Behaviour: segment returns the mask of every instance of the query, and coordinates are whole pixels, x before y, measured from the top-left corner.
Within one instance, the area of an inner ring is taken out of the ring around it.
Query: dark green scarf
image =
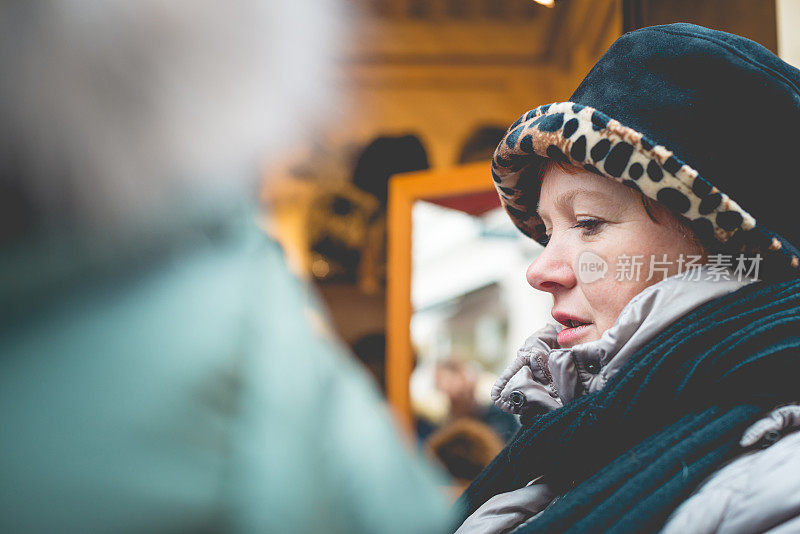
[[[738,443],[745,428],[768,410],[781,403],[800,400],[797,378],[800,374],[800,279],[772,284],[755,283],[699,307],[665,329],[637,353],[601,391],[578,398],[558,410],[542,415],[520,430],[516,436],[468,488],[457,503],[464,518],[492,496],[520,488],[538,475],[562,496],[535,519],[515,532],[657,532],[671,512],[706,478],[740,450]]]

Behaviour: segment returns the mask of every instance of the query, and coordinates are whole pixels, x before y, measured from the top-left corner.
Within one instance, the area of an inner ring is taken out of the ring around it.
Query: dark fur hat
[[[698,237],[711,251],[762,255],[762,278],[798,277],[800,232],[794,182],[800,175],[791,155],[800,147],[800,72],[759,44],[739,36],[690,24],[679,23],[639,29],[621,36],[598,61],[567,102],[543,105],[526,113],[512,125],[495,152],[491,172],[503,204],[518,228],[539,241],[545,228],[535,211],[539,193],[538,170],[547,158],[576,165],[618,181],[660,202],[687,221]]]

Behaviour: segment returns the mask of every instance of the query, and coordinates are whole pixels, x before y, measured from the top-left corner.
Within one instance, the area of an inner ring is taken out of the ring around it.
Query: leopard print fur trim
[[[495,152],[491,167],[493,180],[503,205],[515,224],[524,233],[539,242],[544,234],[544,224],[535,212],[538,194],[537,172],[547,158],[578,166],[602,176],[613,179],[660,202],[687,220],[701,242],[716,250],[723,248],[747,253],[780,254],[797,270],[799,262],[795,248],[779,235],[758,226],[756,220],[731,198],[700,176],[698,172],[675,156],[670,150],[593,108],[570,102],[543,105],[526,113],[513,123]]]

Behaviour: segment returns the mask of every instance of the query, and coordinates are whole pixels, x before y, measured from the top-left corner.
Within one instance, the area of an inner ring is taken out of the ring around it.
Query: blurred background
[[[541,248],[517,232],[500,209],[488,173],[488,160],[508,125],[526,111],[544,103],[566,100],[603,51],[622,33],[643,26],[684,21],[745,35],[797,65],[800,2],[789,0],[559,0],[356,0],[345,3],[348,26],[341,51],[334,58],[340,102],[325,112],[330,123],[270,166],[271,179],[261,195],[272,210],[265,227],[284,245],[294,270],[314,283],[328,307],[333,326],[384,390],[404,427],[443,463],[458,487],[469,481],[515,431],[517,422],[489,404],[489,390],[495,376],[504,368],[528,334],[549,319],[550,296],[538,295],[525,284],[524,270]]]

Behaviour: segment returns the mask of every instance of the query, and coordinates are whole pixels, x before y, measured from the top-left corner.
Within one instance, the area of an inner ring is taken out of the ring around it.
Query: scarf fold
[[[672,510],[739,449],[737,444],[746,426],[777,404],[799,400],[796,377],[800,375],[800,279],[776,284],[755,283],[707,303],[671,324],[634,354],[602,390],[575,399],[560,409],[538,416],[518,434],[468,488],[457,502],[465,518],[493,495],[517,489],[539,475],[562,496],[544,512],[514,532],[633,532],[658,530]]]

